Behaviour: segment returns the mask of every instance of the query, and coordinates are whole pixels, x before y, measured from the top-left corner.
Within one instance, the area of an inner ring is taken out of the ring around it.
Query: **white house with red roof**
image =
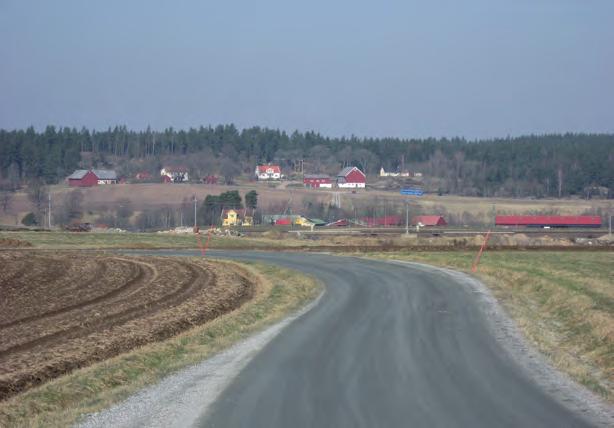
[[[344,168],[338,173],[336,178],[337,182],[337,186],[340,188],[365,188],[366,184],[366,175],[358,168],[354,166]]]
[[[281,169],[279,165],[258,165],[255,170],[255,175],[258,180],[281,180]]]

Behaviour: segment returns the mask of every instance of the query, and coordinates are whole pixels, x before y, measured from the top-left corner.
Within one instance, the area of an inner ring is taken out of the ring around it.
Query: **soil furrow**
[[[35,312],[37,305],[51,307],[60,303],[62,307],[2,324],[4,346],[10,345],[0,353],[0,401],[31,387],[80,367],[111,357],[140,345],[167,338],[194,325],[214,318],[238,307],[253,295],[254,285],[241,270],[221,270],[210,262],[164,258],[148,258],[90,255],[71,255],[73,263],[80,262],[76,270],[65,266],[66,282],[54,275],[51,283],[46,282],[47,265],[57,267],[66,254],[41,257],[33,253],[10,257],[14,272],[24,272],[23,264],[37,267],[29,277],[28,293],[20,295],[2,288],[15,285],[0,281],[0,294],[16,299],[5,303],[23,305],[24,313]],[[98,282],[82,284],[102,275],[106,277]],[[11,339],[27,341],[10,346]],[[0,255],[0,263],[8,259],[5,253]],[[49,304],[44,298],[45,293],[49,293]],[[16,307],[14,313],[20,313],[20,307]],[[128,264],[137,268],[127,268]]]
[[[115,297],[144,281],[148,275],[147,271],[139,266],[137,270],[136,276],[131,279],[119,287],[109,292],[92,299],[66,306],[39,314],[19,319],[6,323],[0,325],[0,330],[20,324],[42,319],[61,314],[77,309],[81,309]],[[100,264],[101,268],[99,274],[106,271],[107,262],[101,262]]]

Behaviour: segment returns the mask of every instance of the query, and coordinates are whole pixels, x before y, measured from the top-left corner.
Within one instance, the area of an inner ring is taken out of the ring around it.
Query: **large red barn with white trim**
[[[597,216],[529,216],[501,215],[496,216],[495,225],[500,226],[529,227],[574,227],[583,228],[590,227],[597,228],[601,227],[601,217]]]
[[[347,167],[341,170],[337,175],[337,186],[340,188],[365,188],[366,184],[366,176],[359,168],[355,167]]]
[[[305,186],[309,188],[332,188],[332,181],[329,175],[313,174],[305,174],[303,180]]]

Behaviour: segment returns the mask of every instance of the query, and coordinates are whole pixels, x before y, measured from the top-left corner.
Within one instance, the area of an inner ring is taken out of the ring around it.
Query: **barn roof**
[[[190,170],[189,169],[187,166],[183,166],[179,165],[181,166],[167,166],[163,167],[164,170],[169,173],[186,173]]]
[[[332,178],[328,175],[324,174],[304,174],[304,179],[330,179]]]
[[[116,171],[112,170],[107,170],[95,169],[91,171],[101,180],[117,180],[117,176]]]
[[[75,170],[71,175],[66,178],[71,179],[79,180],[83,178],[89,171],[90,170],[78,169],[80,170]]]
[[[262,173],[266,173],[268,169],[272,169],[274,173],[281,173],[281,169],[279,165],[258,165],[257,167],[259,172]]]
[[[360,169],[354,166],[350,166],[342,169],[337,175],[337,177],[345,177],[354,170],[356,170],[357,171],[363,175],[365,175]]]
[[[572,226],[576,225],[585,226],[601,226],[601,218],[598,216],[532,216],[500,215],[496,217],[495,225],[522,226],[548,225],[553,226],[557,225],[562,226]]]
[[[307,218],[308,221],[316,226],[323,226],[327,224],[327,222],[321,219],[315,218]]]

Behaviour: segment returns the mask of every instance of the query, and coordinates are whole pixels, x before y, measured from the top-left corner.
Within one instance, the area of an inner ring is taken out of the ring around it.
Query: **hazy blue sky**
[[[465,136],[469,138],[567,131],[614,132],[614,0],[410,0],[388,1],[281,0],[163,1],[50,1],[0,0],[0,127],[12,129],[33,125],[39,129],[48,124],[102,128],[120,123],[132,128],[176,128],[232,122],[241,127],[257,125],[286,129],[316,130],[328,135],[424,137],[429,136]]]

